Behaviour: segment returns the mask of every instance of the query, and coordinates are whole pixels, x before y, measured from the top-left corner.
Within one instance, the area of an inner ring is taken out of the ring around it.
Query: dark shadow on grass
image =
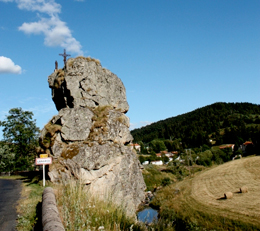
[[[44,230],[42,228],[42,202],[39,202],[36,207],[36,217],[38,218],[33,230],[34,231],[40,231]]]
[[[235,194],[242,194],[242,192],[238,191],[236,192],[233,193]]]
[[[224,195],[224,197],[217,198],[216,200],[226,200],[227,199]],[[241,194],[241,192],[239,191],[235,192],[232,193],[234,194]]]
[[[41,171],[25,171],[21,172],[14,172],[13,175],[18,175],[22,177],[18,179],[21,180],[23,180],[24,183],[28,183],[28,185],[34,184],[38,184],[39,182],[43,180],[43,172]],[[45,177],[46,181],[49,180],[49,177],[47,173],[46,172]]]

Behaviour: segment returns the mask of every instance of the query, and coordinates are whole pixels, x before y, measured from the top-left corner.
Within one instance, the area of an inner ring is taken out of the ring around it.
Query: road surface
[[[0,179],[0,230],[3,231],[15,231],[17,214],[16,211],[17,201],[18,201],[20,197],[21,187],[21,181],[19,180],[12,180]]]

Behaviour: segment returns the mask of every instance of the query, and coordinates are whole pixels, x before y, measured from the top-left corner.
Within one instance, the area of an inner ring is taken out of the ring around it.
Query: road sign
[[[48,156],[48,154],[44,154],[42,156],[40,155],[41,158],[36,158],[35,163],[35,165],[43,165],[43,187],[45,187],[45,165],[53,164],[52,163],[52,159],[51,157],[43,158],[41,157],[44,157],[46,155]]]
[[[48,158],[48,154],[40,154],[40,158]]]
[[[50,157],[46,158],[36,158],[35,163],[37,165],[47,165],[52,164],[52,158]]]

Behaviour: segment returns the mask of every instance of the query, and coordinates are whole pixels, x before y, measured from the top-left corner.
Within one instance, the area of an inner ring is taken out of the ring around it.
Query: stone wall
[[[42,199],[42,225],[43,231],[65,231],[65,230],[60,218],[59,212],[56,205],[56,200],[55,195],[52,188],[50,187],[46,187],[43,192]]]

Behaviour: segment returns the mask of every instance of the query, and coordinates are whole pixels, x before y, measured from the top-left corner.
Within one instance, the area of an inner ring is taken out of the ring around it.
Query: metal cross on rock
[[[66,64],[66,57],[68,56],[72,56],[68,54],[66,54],[66,49],[64,49],[64,53],[62,54],[58,54],[64,57],[63,62],[64,60],[64,67]]]

